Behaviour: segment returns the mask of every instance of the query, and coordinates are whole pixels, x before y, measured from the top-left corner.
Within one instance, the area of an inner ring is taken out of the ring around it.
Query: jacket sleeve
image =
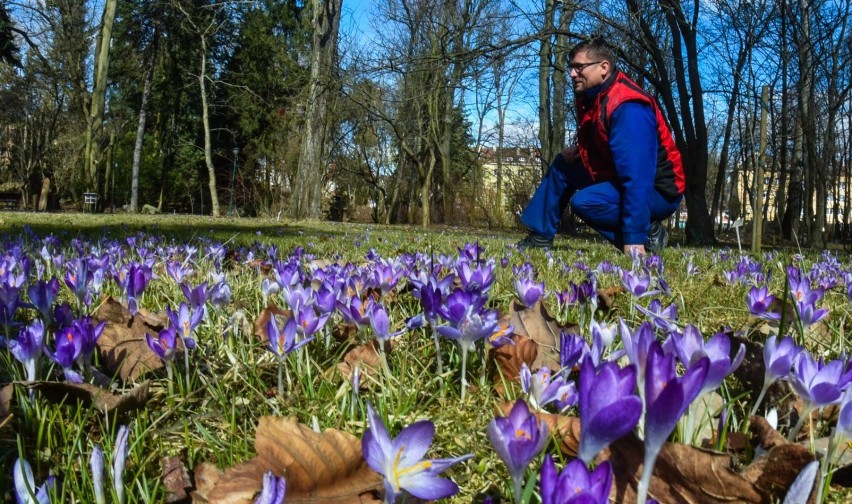
[[[645,104],[637,102],[628,102],[616,107],[610,118],[609,142],[621,193],[620,225],[624,245],[645,244],[650,228],[650,215],[649,200],[655,184],[658,145],[656,121],[652,108]]]

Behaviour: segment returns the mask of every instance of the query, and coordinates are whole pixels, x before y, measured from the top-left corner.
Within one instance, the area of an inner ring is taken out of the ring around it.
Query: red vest
[[[657,126],[658,156],[654,189],[672,199],[685,191],[685,180],[681,156],[674,142],[666,120],[656,100],[648,94],[622,72],[616,71],[615,75],[606,81],[597,96],[590,103],[584,103],[581,97],[577,98],[578,120],[579,125],[578,136],[579,152],[584,165],[595,182],[615,180],[617,176],[608,140],[609,120],[614,110],[627,101],[645,103],[653,108]]]

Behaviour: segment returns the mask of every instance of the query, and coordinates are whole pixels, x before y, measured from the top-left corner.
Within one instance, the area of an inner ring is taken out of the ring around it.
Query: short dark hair
[[[587,40],[582,41],[574,46],[568,53],[569,60],[573,60],[576,55],[583,52],[587,53],[590,59],[597,60],[606,60],[614,67],[616,64],[616,57],[612,48],[603,37],[594,37]]]

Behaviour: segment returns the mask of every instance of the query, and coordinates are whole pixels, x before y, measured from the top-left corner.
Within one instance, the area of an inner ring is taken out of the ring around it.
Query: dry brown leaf
[[[501,385],[503,380],[510,382],[517,381],[523,364],[527,364],[528,368],[532,366],[537,356],[538,350],[538,346],[533,340],[528,337],[515,334],[511,337],[515,344],[509,344],[496,348],[492,348],[489,353],[490,357],[496,365],[498,372],[495,374],[494,381]]]
[[[166,502],[170,503],[183,501],[189,496],[187,490],[193,487],[186,467],[180,457],[174,456],[161,457],[160,463],[162,468],[163,478],[163,484],[167,491]]]
[[[287,318],[291,315],[291,311],[279,308],[274,303],[270,303],[267,308],[262,311],[255,320],[254,325],[254,333],[258,340],[263,341],[267,341],[267,332],[266,327],[268,323],[273,315],[279,316]],[[279,325],[279,330],[283,329],[283,326]]]
[[[626,291],[622,285],[614,286],[597,290],[598,304],[598,310],[607,312],[611,311],[613,304],[613,297],[618,294]]]
[[[209,494],[224,473],[213,464],[205,462],[196,466],[193,475],[193,479],[195,486],[195,490],[191,493],[192,503],[207,503]]]
[[[731,469],[731,455],[680,444],[665,443],[655,464],[649,495],[661,502],[698,503],[721,502],[770,503],[769,496],[761,492],[748,480]],[[631,434],[612,444],[603,456],[608,458],[613,465],[613,470],[618,476],[610,497],[623,502],[636,501],[636,488],[641,475],[644,449],[642,441]]]
[[[163,368],[163,361],[147,346],[146,333],[157,335],[168,323],[166,315],[153,315],[142,309],[135,316],[131,315],[127,308],[109,296],[94,314],[94,320],[106,322],[103,332],[98,340],[97,345],[103,355],[105,364],[112,374],[117,373],[122,380],[135,381],[145,373]]]
[[[54,382],[50,381],[18,382],[27,388],[37,390],[51,402],[59,403],[69,398],[81,401],[84,405],[93,407],[105,414],[114,414],[120,416],[139,409],[145,406],[149,399],[149,391],[150,381],[146,381],[123,394],[115,394],[106,389],[87,383]]]
[[[0,387],[0,417],[4,417],[10,414],[11,404],[12,399],[14,395],[14,383],[8,383]]]
[[[560,326],[556,320],[547,311],[544,305],[539,301],[531,308],[527,308],[514,300],[510,307],[507,322],[505,315],[501,320],[501,325],[506,322],[514,326],[514,333],[531,338],[537,345],[537,354],[533,363],[530,367],[533,371],[541,367],[546,366],[553,371],[560,368],[559,352],[560,336],[563,330],[567,332],[578,332],[577,326]]]
[[[357,366],[362,377],[371,377],[375,378],[379,375],[381,367],[381,363],[378,351],[378,344],[377,340],[373,339],[369,343],[352,347],[344,356],[343,361],[337,364],[338,369],[346,379],[350,381],[355,368]],[[359,383],[359,388],[365,388],[371,383],[375,383],[376,380],[362,379]]]
[[[14,395],[14,384],[9,383],[0,387],[0,424],[5,419],[11,415],[11,402]]]
[[[351,342],[356,342],[357,340],[358,329],[356,325],[352,323],[340,322],[332,328],[332,336],[334,340],[340,343]]]
[[[382,486],[381,477],[367,466],[362,457],[360,440],[350,434],[333,429],[318,433],[301,424],[293,417],[284,418],[264,416],[260,420],[255,439],[256,458],[226,470],[207,494],[206,502],[221,504],[238,504],[249,503],[261,488],[263,474],[270,471],[287,479],[287,503],[300,503],[317,502],[339,504],[370,502],[379,502],[376,494]]]

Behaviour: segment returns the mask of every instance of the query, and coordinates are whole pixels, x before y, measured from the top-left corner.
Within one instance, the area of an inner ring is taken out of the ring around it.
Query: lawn
[[[617,502],[636,502],[645,467],[656,467],[648,492],[661,502],[769,502],[782,497],[817,452],[838,463],[823,463],[809,481],[804,471],[805,495],[822,480],[826,502],[843,502],[847,497],[846,436],[852,433],[852,406],[846,407],[852,373],[846,355],[852,275],[846,254],[766,250],[756,256],[734,249],[667,248],[661,256],[631,258],[598,241],[559,238],[552,252],[516,250],[518,234],[451,228],[441,229],[178,216],[123,216],[0,212],[0,323],[7,343],[0,354],[0,491],[5,502],[15,500],[14,469],[29,461],[33,486],[42,486],[53,502],[253,502],[265,481],[270,493],[281,476],[287,481],[287,502],[378,502],[392,492],[430,498],[455,487],[431,474],[438,468],[459,487],[449,502],[520,501],[568,502],[552,485],[580,488],[585,469],[597,467],[594,478],[614,480],[604,493]],[[550,457],[564,473],[560,481],[550,469]],[[588,496],[603,495],[590,483]],[[765,375],[775,380],[763,393]]]

